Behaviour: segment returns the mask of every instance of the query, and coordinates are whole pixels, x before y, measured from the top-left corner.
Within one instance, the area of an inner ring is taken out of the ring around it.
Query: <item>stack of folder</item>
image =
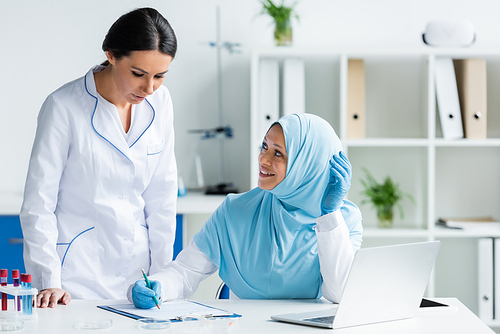
[[[363,59],[349,59],[348,62],[347,105],[347,137],[350,138],[360,139],[365,138],[366,125],[365,110],[366,106],[365,87],[365,71]]]
[[[283,60],[281,74],[279,60],[271,58],[263,58],[260,60],[259,71],[259,137],[263,138],[270,126],[282,116],[297,113],[305,113],[305,68],[303,59],[290,57]]]
[[[500,222],[496,221],[491,217],[487,217],[467,218],[441,218],[436,222],[436,226],[437,225],[453,229],[470,230],[486,230],[484,231],[500,230]]]
[[[487,129],[487,84],[486,63],[485,59],[453,59],[449,57],[436,57],[434,78],[436,86],[436,93],[440,122],[444,139],[486,139]],[[262,58],[260,62],[259,89],[259,130],[263,136],[271,124],[281,116],[296,113],[305,113],[305,75],[304,60],[290,57],[283,60],[281,74],[279,60]],[[348,59],[347,96],[347,138],[365,139],[366,125],[365,69],[363,59]]]
[[[456,59],[454,60],[450,57],[437,57],[436,62],[435,75],[436,91],[439,114],[444,139],[459,139],[463,138],[472,139],[486,139],[487,101],[486,66],[486,59]]]
[[[478,238],[478,304],[479,308],[478,317],[484,321],[491,321],[500,319],[500,238],[495,238],[490,237],[486,238]]]
[[[486,63],[485,59],[461,59],[459,60],[454,60],[454,65],[456,74],[458,93],[460,101],[460,106],[464,131],[464,137],[470,139],[486,139],[487,128],[486,124],[487,110],[487,92]]]

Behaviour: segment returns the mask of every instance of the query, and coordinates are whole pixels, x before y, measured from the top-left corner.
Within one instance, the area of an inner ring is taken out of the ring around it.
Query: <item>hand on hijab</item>
[[[151,285],[151,289],[147,287],[146,281],[142,280],[137,280],[132,290],[132,299],[135,307],[143,309],[148,309],[152,308],[156,306],[156,304],[153,298],[156,295],[160,300],[161,292],[161,284],[157,281],[153,281],[155,280],[150,281]]]
[[[343,200],[350,188],[352,175],[352,168],[348,159],[344,153],[341,150],[338,155],[334,155],[330,160],[330,178],[326,188],[322,203],[322,215],[328,214],[337,210],[342,206]]]

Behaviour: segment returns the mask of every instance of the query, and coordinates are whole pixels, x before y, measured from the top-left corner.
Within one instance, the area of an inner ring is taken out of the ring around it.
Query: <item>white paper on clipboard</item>
[[[138,309],[132,304],[122,304],[103,306],[100,308],[137,319],[144,318],[151,318],[163,320],[175,320],[184,315],[195,313],[204,316],[224,317],[225,316],[240,316],[236,314],[192,301],[186,300],[175,300],[162,303],[159,309],[155,307],[150,309]]]

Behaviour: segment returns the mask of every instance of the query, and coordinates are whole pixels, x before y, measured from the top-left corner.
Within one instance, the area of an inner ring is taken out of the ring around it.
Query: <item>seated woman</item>
[[[150,276],[153,290],[147,288],[142,279],[129,288],[128,298],[139,308],[150,308],[156,306],[152,298],[155,294],[164,301],[188,297],[195,292],[200,282],[219,269],[219,276],[238,298],[255,299],[316,298],[323,296],[333,302],[339,302],[355,252],[359,249],[362,239],[361,213],[353,203],[344,199],[351,185],[351,165],[342,150],[341,142],[328,122],[317,116],[309,114],[295,114],[283,117],[271,126],[264,139],[259,157],[259,176],[258,187],[242,194],[230,194],[208,220],[186,248],[170,263],[159,272]]]

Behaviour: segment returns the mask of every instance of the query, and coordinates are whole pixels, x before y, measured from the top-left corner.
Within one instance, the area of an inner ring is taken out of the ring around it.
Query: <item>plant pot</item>
[[[292,44],[292,28],[290,22],[291,21],[288,21],[283,23],[275,25],[274,36],[275,45],[278,46],[291,46]]]
[[[393,220],[394,206],[388,205],[384,206],[381,206],[377,207],[377,209],[378,227],[383,228],[391,228],[393,225]]]

